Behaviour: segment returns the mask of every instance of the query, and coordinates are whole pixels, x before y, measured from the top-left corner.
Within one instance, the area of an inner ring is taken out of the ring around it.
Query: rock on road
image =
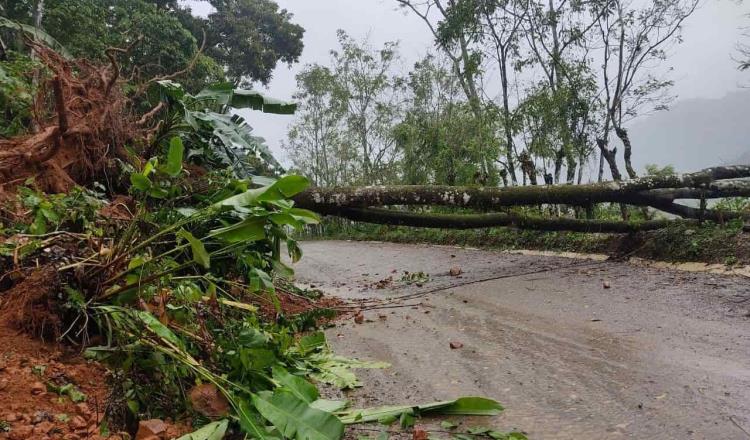
[[[391,362],[391,369],[357,371],[365,386],[347,394],[358,405],[417,403],[466,395],[482,395],[499,400],[507,409],[494,420],[475,420],[504,430],[519,429],[534,439],[750,439],[750,413],[750,281],[746,278],[636,267],[627,263],[524,255],[447,247],[360,242],[325,241],[304,243],[305,256],[296,268],[298,280],[349,300],[392,297],[438,290],[398,304],[403,307],[364,311],[366,322],[357,325],[351,318],[326,331],[337,354]],[[400,281],[403,271],[427,273],[430,278],[420,286]],[[461,276],[451,276],[450,268],[461,268]],[[393,276],[394,282],[382,281],[379,289],[373,283]],[[452,350],[451,341],[464,345]]]

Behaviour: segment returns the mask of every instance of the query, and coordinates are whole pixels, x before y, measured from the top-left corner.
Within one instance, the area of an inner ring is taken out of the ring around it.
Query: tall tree
[[[270,81],[273,71],[279,62],[290,64],[298,62],[304,46],[302,41],[304,30],[301,26],[292,22],[293,15],[285,9],[280,9],[277,3],[271,0],[209,0],[216,11],[210,14],[207,21],[208,43],[207,53],[221,64],[226,67],[228,76],[236,85],[245,86],[254,81],[266,84]]]
[[[380,49],[373,49],[367,41],[356,41],[343,31],[339,29],[338,34],[340,49],[331,52],[333,60],[333,70],[336,80],[336,94],[346,108],[345,118],[349,142],[356,146],[361,163],[361,173],[362,183],[382,183],[395,174],[393,168],[397,153],[394,140],[390,132],[401,106],[398,102],[403,85],[401,79],[394,75],[394,70],[398,57],[398,43],[388,42]]]
[[[355,173],[351,168],[354,162],[343,140],[343,120],[346,109],[336,95],[336,77],[329,68],[318,65],[309,65],[296,76],[298,92],[294,96],[300,103],[296,115],[296,119],[288,133],[288,139],[284,146],[295,167],[310,177],[316,186],[332,186],[355,183],[353,177]]]
[[[497,156],[498,143],[486,144],[483,140],[492,138],[492,127],[476,119],[461,90],[459,82],[444,57],[428,56],[416,63],[408,78],[408,95],[404,118],[394,129],[393,133],[402,156],[401,161],[402,181],[408,184],[445,184],[449,185],[472,184],[495,184],[499,175],[493,169],[487,180],[482,174],[481,163],[493,161]]]
[[[618,180],[622,178],[616,159],[617,147],[609,147],[612,130],[623,144],[625,168],[630,178],[636,178],[637,174],[632,164],[632,146],[625,123],[646,109],[651,110],[663,110],[672,98],[668,92],[673,82],[660,76],[659,65],[667,58],[668,48],[682,41],[681,32],[684,21],[696,10],[700,0],[662,0],[640,4],[621,0],[608,0],[595,8],[599,39],[595,44],[601,47],[600,51],[602,58],[601,70],[604,92],[603,96],[604,120],[597,143],[603,157],[609,166],[613,179]],[[600,160],[599,180],[603,179],[603,164]]]
[[[576,166],[583,166],[580,155],[575,151],[584,151],[576,143],[582,140],[581,136],[590,121],[582,110],[588,107],[590,88],[586,87],[590,70],[588,66],[588,54],[585,43],[588,34],[596,24],[596,15],[586,7],[591,1],[545,0],[530,2],[524,28],[529,56],[528,62],[531,68],[535,66],[543,79],[536,87],[542,84],[549,89],[548,95],[554,99],[554,118],[564,123],[553,125],[559,128],[558,134],[560,141],[556,144],[553,177],[555,183],[559,183],[564,161],[567,169],[567,182],[572,183]]]
[[[476,15],[477,5],[474,0],[397,0],[398,4],[403,8],[413,13],[423,21],[433,35],[436,45],[451,62],[452,68],[465,95],[476,120],[483,121],[492,118],[487,113],[493,111],[485,105],[481,88],[481,74],[482,50],[474,45],[481,39],[481,28],[475,20],[469,18]],[[506,168],[512,182],[516,184],[515,166],[512,154],[506,154]],[[482,164],[482,173],[486,176],[490,173],[491,163],[487,162]]]

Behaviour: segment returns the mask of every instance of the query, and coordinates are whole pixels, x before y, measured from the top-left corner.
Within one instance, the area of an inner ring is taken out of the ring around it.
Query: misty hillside
[[[641,121],[633,123],[630,128],[634,151],[633,155],[634,165],[641,171],[647,163],[655,163],[660,165],[673,164],[678,171],[692,171],[710,166],[723,164],[750,163],[750,91],[742,91],[729,94],[719,99],[691,99],[676,102],[669,111],[656,113]]]

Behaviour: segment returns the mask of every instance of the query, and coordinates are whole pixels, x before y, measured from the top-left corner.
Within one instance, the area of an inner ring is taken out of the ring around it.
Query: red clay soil
[[[102,418],[109,391],[107,386],[108,376],[106,369],[96,363],[86,361],[76,354],[34,339],[11,328],[4,322],[0,322],[0,411],[0,439],[20,440],[25,439],[117,439],[124,438],[116,434],[106,438],[99,435]],[[85,402],[75,403],[70,398],[48,390],[47,383],[59,386],[69,383],[86,396]]]

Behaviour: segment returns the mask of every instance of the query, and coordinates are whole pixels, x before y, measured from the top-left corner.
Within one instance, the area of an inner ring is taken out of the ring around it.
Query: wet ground
[[[504,253],[446,247],[356,242],[329,241],[304,243],[305,256],[296,269],[299,280],[349,300],[392,298],[386,302],[368,304],[383,308],[364,310],[365,322],[357,325],[351,318],[328,330],[329,339],[339,354],[391,362],[389,370],[359,370],[365,386],[349,394],[356,403],[366,405],[418,402],[468,395],[482,395],[499,400],[507,410],[495,419],[477,421],[506,430],[519,429],[534,439],[750,439],[750,278],[639,267],[626,263]],[[403,271],[430,275],[427,280],[421,275],[402,280]],[[450,342],[463,344],[463,348],[451,349]],[[451,268],[462,270],[459,276],[449,274]]]

